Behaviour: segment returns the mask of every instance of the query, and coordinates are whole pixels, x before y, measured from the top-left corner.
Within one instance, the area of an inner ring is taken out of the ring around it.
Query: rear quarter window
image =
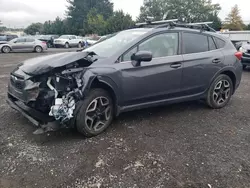
[[[217,48],[224,48],[224,47],[226,43],[225,41],[216,37],[214,37],[215,43],[216,41]]]

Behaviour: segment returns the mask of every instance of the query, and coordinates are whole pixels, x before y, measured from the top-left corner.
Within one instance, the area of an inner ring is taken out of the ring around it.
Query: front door
[[[12,45],[12,50],[15,51],[22,51],[25,47],[25,43],[26,39],[24,38],[18,38]]]
[[[179,96],[181,79],[182,73],[182,63],[183,59],[181,55],[178,55],[179,51],[178,49],[179,43],[179,33],[162,33],[151,37],[144,41],[143,41],[125,54],[124,54],[123,58],[123,62],[116,64],[116,68],[120,69],[121,73],[122,81],[121,86],[123,94],[123,106],[125,106],[150,102],[177,97]],[[141,62],[141,66],[135,67],[131,64],[130,57],[132,56],[130,55],[137,51],[149,51],[153,53],[153,58],[151,62]]]

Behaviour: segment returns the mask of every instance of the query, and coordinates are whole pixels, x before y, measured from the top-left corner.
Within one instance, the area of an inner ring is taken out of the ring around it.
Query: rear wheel
[[[243,70],[244,70],[248,67],[246,65],[243,65]]]
[[[35,48],[35,52],[40,53],[43,51],[42,47],[40,46],[36,46]]]
[[[207,96],[207,104],[212,108],[217,109],[222,108],[227,105],[231,98],[233,91],[233,83],[230,77],[226,75],[222,74],[223,75],[220,75],[214,80],[209,89]]]
[[[95,136],[101,133],[112,123],[114,116],[114,110],[113,101],[108,92],[102,89],[94,89],[92,90],[91,90],[87,97],[83,100],[81,105],[82,105],[76,119],[76,126],[78,131],[87,137],[90,137]]]
[[[3,46],[2,51],[4,53],[9,53],[11,50],[12,49],[8,46]]]

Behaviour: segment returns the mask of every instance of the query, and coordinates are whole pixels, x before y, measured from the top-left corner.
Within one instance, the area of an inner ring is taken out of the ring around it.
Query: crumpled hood
[[[87,52],[65,52],[67,53],[62,53],[44,56],[39,57],[35,58],[29,59],[25,61],[19,65],[19,69],[20,69],[27,74],[32,75],[40,75],[50,71],[54,69],[55,68],[63,67],[64,66],[74,62],[80,59],[85,58],[87,57],[89,53]]]

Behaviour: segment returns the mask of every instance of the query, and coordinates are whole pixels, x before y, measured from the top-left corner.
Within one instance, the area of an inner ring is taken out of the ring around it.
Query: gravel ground
[[[191,102],[127,113],[121,115],[104,134],[87,140],[74,130],[63,130],[42,135],[33,135],[32,133],[36,128],[17,112],[11,109],[5,102],[9,72],[22,60],[41,55],[58,52],[58,50],[51,51],[42,54],[28,53],[0,54],[0,108],[0,187],[6,188],[13,187],[21,188],[25,187],[29,188],[38,187],[55,188],[59,187],[72,188],[100,188],[104,187],[121,188],[205,188],[250,188],[250,114],[250,71],[244,71],[241,85],[228,106],[220,110],[210,110],[203,104],[199,102]]]

